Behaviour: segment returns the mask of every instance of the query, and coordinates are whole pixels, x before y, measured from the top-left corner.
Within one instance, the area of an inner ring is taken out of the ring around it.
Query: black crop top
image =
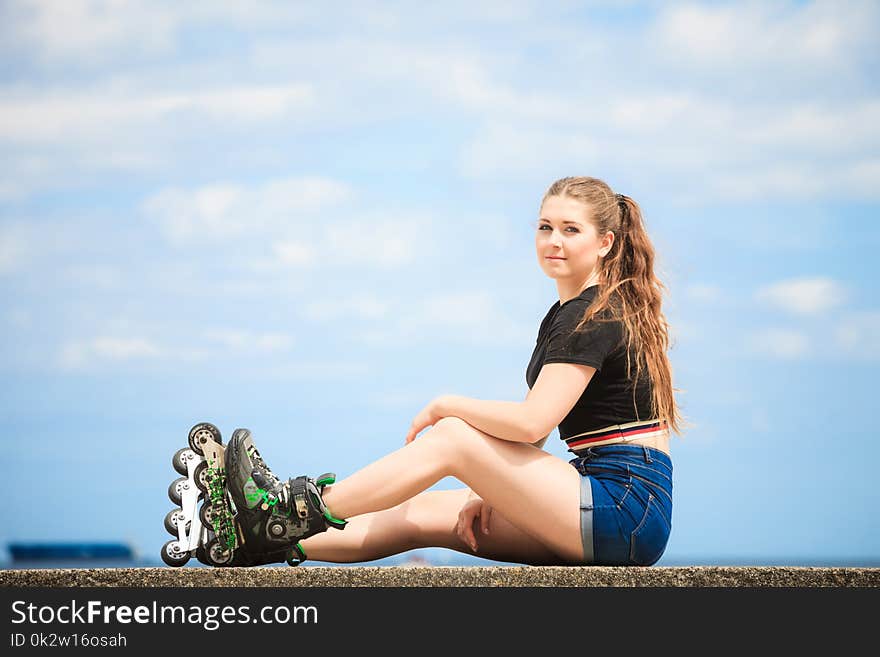
[[[543,364],[563,362],[589,365],[597,370],[573,408],[559,424],[559,432],[562,439],[607,426],[651,419],[650,408],[652,389],[650,378],[644,368],[637,387],[634,404],[632,383],[626,376],[627,363],[623,324],[619,321],[590,321],[578,333],[573,333],[599,288],[595,285],[587,288],[578,296],[563,303],[556,301],[541,323],[535,348],[526,372],[527,385],[532,388]],[[631,376],[635,376],[635,363],[633,359]]]

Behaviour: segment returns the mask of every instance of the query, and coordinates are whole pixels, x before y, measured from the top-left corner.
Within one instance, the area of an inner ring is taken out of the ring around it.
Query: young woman
[[[652,565],[662,556],[671,530],[672,466],[669,451],[670,430],[679,433],[680,416],[673,393],[671,369],[667,356],[668,326],[661,310],[662,285],[653,272],[654,251],[635,200],[615,193],[600,179],[572,176],[553,182],[542,199],[535,235],[536,256],[543,273],[555,280],[559,297],[542,321],[526,376],[530,389],[524,401],[493,401],[446,395],[434,399],[413,418],[404,446],[342,480],[300,477],[282,483],[266,466],[246,429],[236,431],[227,448],[228,488],[239,512],[238,521],[246,538],[235,564],[248,565],[285,561],[364,562],[422,547],[443,547],[499,561],[539,565]],[[575,458],[567,462],[540,449],[556,426]],[[447,475],[455,477],[468,486],[457,490],[426,491]]]

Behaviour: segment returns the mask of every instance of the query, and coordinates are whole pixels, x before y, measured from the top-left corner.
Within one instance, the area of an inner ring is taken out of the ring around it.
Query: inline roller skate
[[[300,565],[307,557],[298,541],[332,527],[342,529],[347,522],[332,516],[320,496],[325,487],[335,481],[334,473],[327,473],[315,480],[302,476],[282,482],[272,473],[259,454],[247,429],[236,429],[227,447],[223,445],[220,430],[210,423],[199,423],[191,428],[188,438],[189,446],[177,451],[172,460],[175,470],[182,476],[171,483],[168,490],[169,498],[178,506],[165,516],[165,529],[177,538],[162,545],[161,557],[168,566],[184,566],[192,556],[208,566],[249,566],[286,562],[292,566]]]

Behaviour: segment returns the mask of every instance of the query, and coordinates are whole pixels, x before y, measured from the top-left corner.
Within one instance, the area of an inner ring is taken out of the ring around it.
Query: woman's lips
[[[556,260],[564,260],[565,258],[558,257],[554,257],[550,256],[551,257],[547,257],[547,259]]]

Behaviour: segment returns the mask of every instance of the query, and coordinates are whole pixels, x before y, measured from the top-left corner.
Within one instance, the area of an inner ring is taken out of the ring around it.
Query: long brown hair
[[[589,321],[620,321],[624,324],[627,343],[627,376],[632,380],[632,354],[636,355],[636,383],[646,368],[652,384],[651,418],[665,419],[674,433],[681,434],[681,416],[674,395],[671,365],[666,353],[669,346],[669,326],[661,309],[662,294],[666,287],[654,273],[654,249],[645,228],[640,208],[633,199],[614,193],[604,181],[589,177],[567,177],[556,181],[548,188],[540,205],[550,196],[568,197],[587,205],[589,218],[600,237],[611,231],[616,238],[608,254],[600,259],[599,291],[575,330],[579,330]],[[633,383],[633,400],[637,386]]]

